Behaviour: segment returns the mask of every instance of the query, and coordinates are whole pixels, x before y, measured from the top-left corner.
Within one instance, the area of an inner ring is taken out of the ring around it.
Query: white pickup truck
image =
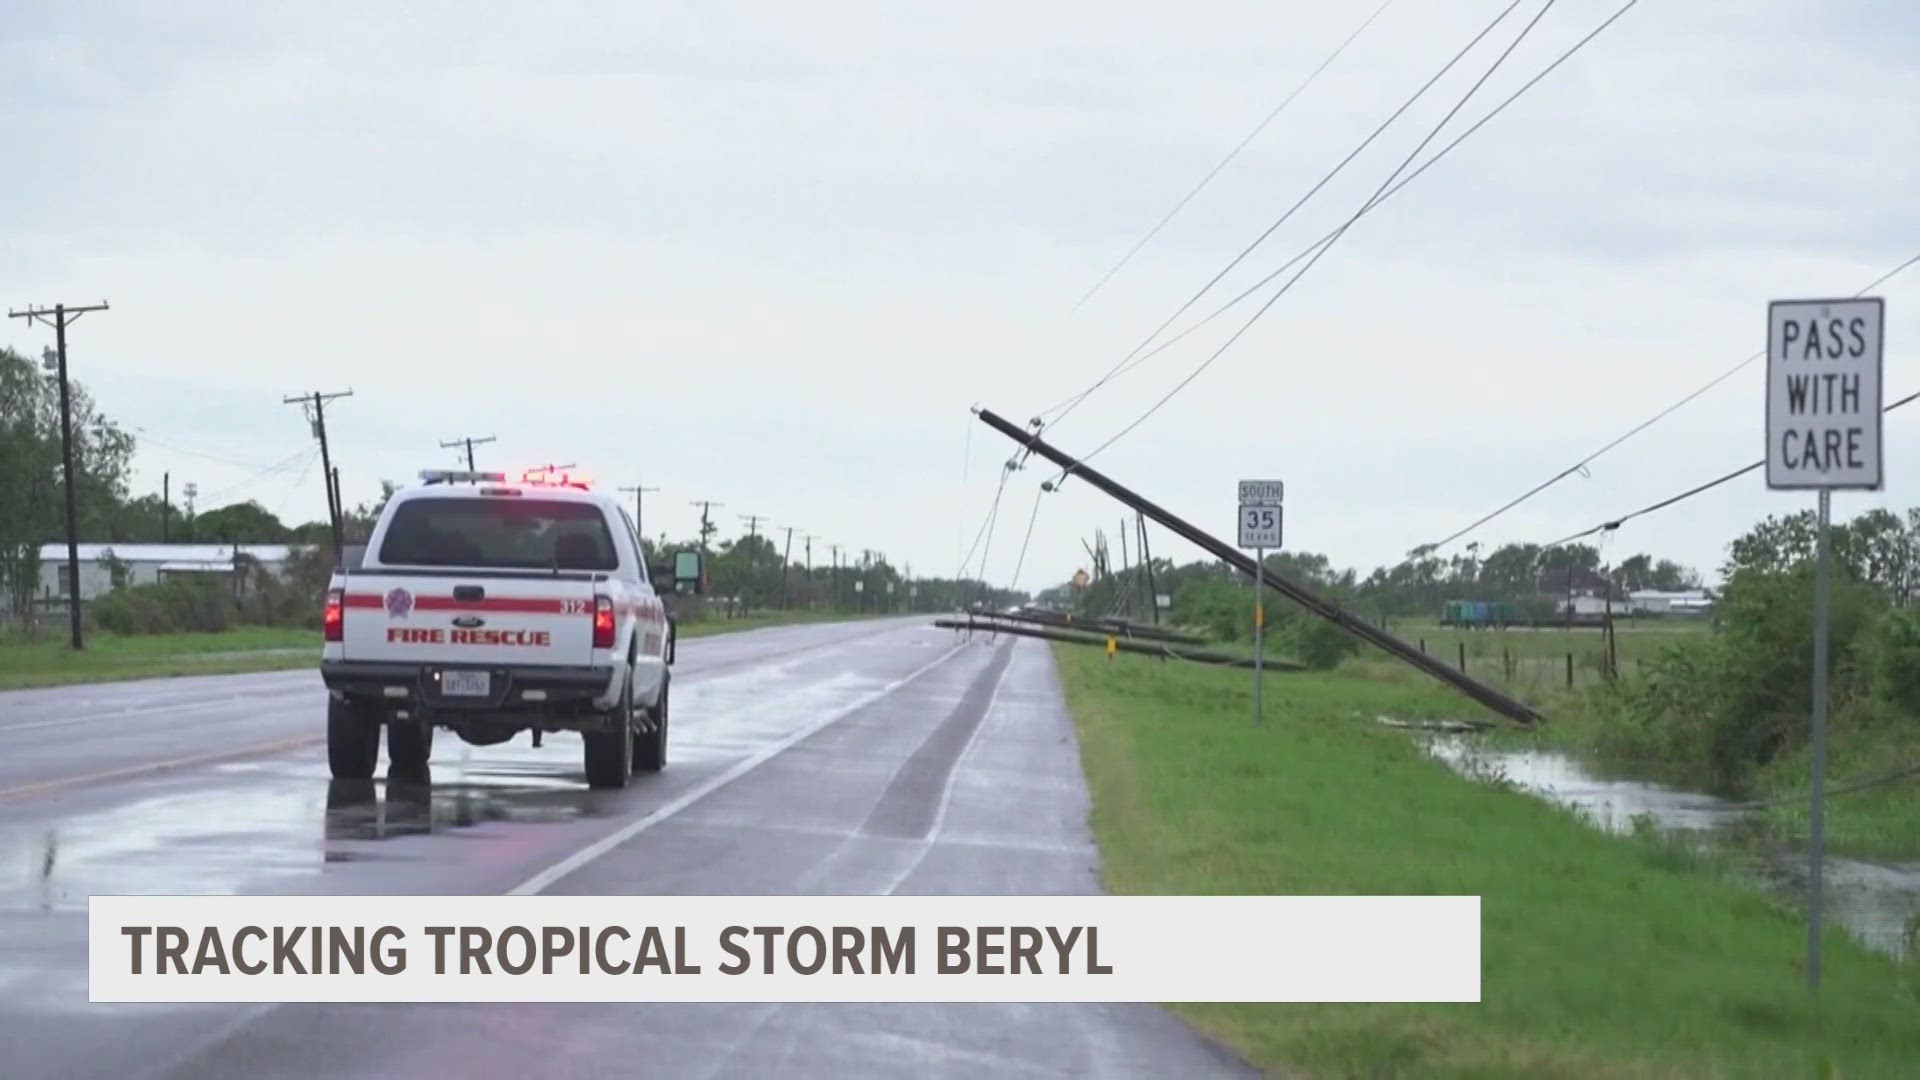
[[[512,483],[501,473],[439,471],[422,473],[422,484],[394,493],[377,521],[358,566],[335,570],[325,599],[321,674],[329,693],[328,752],[334,778],[365,781],[374,774],[384,728],[392,776],[425,779],[435,727],[446,727],[471,745],[496,745],[529,730],[537,747],[544,732],[571,731],[583,735],[586,782],[597,788],[624,788],[631,774],[665,767],[673,638],[667,598],[680,591],[703,591],[699,554],[679,552],[671,569],[649,566],[625,505],[567,477],[530,474]]]

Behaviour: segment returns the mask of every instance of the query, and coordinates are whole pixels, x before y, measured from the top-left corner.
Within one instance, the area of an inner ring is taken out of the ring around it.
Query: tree
[[[230,505],[198,515],[191,529],[192,537],[202,542],[247,543],[283,543],[289,539],[289,530],[279,519],[256,502],[248,501]]]
[[[64,536],[64,486],[58,380],[47,377],[36,364],[9,349],[0,349],[0,509],[0,592],[13,612],[28,610],[39,582],[39,545]],[[126,479],[134,445],[134,439],[98,412],[83,385],[71,381],[69,391],[75,482],[76,517],[81,536],[104,535],[126,493]]]

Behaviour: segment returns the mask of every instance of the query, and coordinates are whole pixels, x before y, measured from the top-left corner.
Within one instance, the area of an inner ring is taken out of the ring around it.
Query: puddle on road
[[[1618,834],[1631,834],[1636,817],[1648,817],[1661,830],[1713,848],[1732,849],[1748,814],[1736,804],[1712,796],[1648,782],[1600,778],[1566,755],[1549,751],[1490,749],[1458,735],[1427,740],[1429,752],[1468,777],[1486,780],[1503,779],[1514,786],[1576,810],[1597,827]],[[1826,859],[1824,901],[1827,917],[1868,946],[1899,958],[1913,947],[1907,935],[1910,922],[1920,917],[1920,863],[1877,863],[1830,856]],[[1804,898],[1807,879],[1805,854],[1758,853],[1758,876],[1770,893],[1797,904]]]
[[[120,804],[37,822],[0,818],[0,906],[45,911],[84,909],[89,894],[227,894],[272,890],[276,883],[323,871],[328,865],[379,863],[419,865],[462,859],[456,850],[386,842],[420,836],[486,841],[504,834],[487,826],[562,824],[630,812],[645,790],[591,791],[583,781],[579,735],[549,735],[538,750],[524,733],[507,743],[477,749],[440,730],[436,735],[429,783],[331,781],[320,755],[242,760],[212,765],[189,781],[161,781],[162,789]],[[675,686],[671,752],[676,770],[698,770],[731,762],[781,740],[813,718],[837,713],[887,684],[875,677],[845,672],[806,682],[798,661]]]

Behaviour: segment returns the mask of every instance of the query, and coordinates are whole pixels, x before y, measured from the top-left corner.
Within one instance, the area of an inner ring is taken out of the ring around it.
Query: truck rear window
[[[381,564],[516,569],[616,570],[618,561],[610,530],[600,509],[590,504],[526,499],[452,497],[411,499],[396,507],[380,548]]]

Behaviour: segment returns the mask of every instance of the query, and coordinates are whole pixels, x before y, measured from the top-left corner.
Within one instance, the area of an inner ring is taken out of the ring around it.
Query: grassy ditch
[[[321,643],[318,631],[282,628],[243,628],[216,632],[127,635],[98,631],[84,635],[84,649],[74,653],[64,635],[50,632],[35,642],[16,637],[0,638],[0,689],[6,689],[160,677],[278,670],[316,665]]]
[[[1478,709],[1433,684],[1382,682],[1348,671],[1278,676],[1268,681],[1265,727],[1253,726],[1249,674],[1055,646],[1061,678],[1079,730],[1106,886],[1130,894],[1471,894],[1483,897],[1483,1002],[1476,1005],[1182,1005],[1176,1010],[1267,1069],[1308,1076],[1904,1076],[1920,1056],[1920,979],[1834,930],[1827,937],[1823,993],[1817,1005],[1803,989],[1804,932],[1795,916],[1655,836],[1609,837],[1563,810],[1524,794],[1462,778],[1373,717],[1459,717]]]

